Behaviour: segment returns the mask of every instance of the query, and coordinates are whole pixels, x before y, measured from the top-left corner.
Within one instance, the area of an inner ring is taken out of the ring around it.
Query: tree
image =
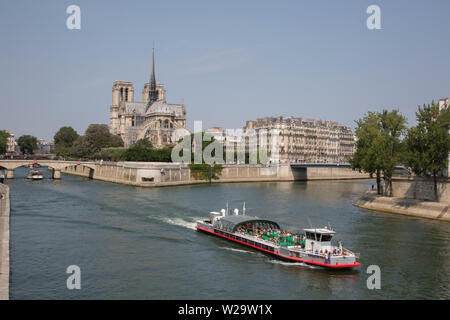
[[[64,126],[63,128],[62,126],[54,136],[55,151],[57,152],[62,149],[65,148],[71,148],[79,136],[78,134],[72,127],[68,126]]]
[[[7,147],[7,140],[9,137],[9,133],[4,130],[0,130],[0,154],[2,154],[6,153]]]
[[[123,141],[120,136],[112,135],[109,131],[108,125],[102,124],[90,124],[87,129],[84,136],[84,144],[91,149],[91,152],[94,153],[99,151],[103,148],[112,147],[123,147]]]
[[[219,179],[222,172],[222,165],[218,164],[212,164],[212,165],[204,163],[200,164],[191,163],[190,165],[189,163],[190,173],[193,178],[197,179],[210,181],[208,182],[211,183],[213,179],[218,180]]]
[[[378,113],[368,112],[368,114],[363,118],[356,121],[357,125],[355,132],[357,139],[355,152],[350,160],[351,169],[367,172],[372,178],[375,173],[376,175],[377,193],[381,195],[381,177],[382,163],[379,150],[380,146],[381,131],[380,124],[380,117]]]
[[[381,158],[381,167],[383,171],[383,178],[385,181],[385,194],[389,196],[393,196],[392,181],[392,176],[397,165],[401,162],[403,149],[401,138],[406,133],[406,118],[400,114],[398,110],[394,110],[390,112],[384,110],[379,114],[381,129],[381,134],[380,139],[377,139],[378,148],[378,152],[380,152]]]
[[[450,151],[449,120],[450,109],[445,109],[440,112],[438,104],[433,103],[425,105],[421,108],[420,105],[416,113],[417,125],[409,129],[405,140],[406,150],[405,161],[415,174],[421,176],[433,176],[435,201],[439,201],[439,197],[437,187],[437,177],[440,171],[445,170],[448,166],[448,155]]]
[[[38,148],[37,143],[37,138],[33,136],[29,135],[24,135],[20,137],[19,138],[17,142],[19,146],[22,153],[25,154],[33,154],[35,150],[39,149]]]
[[[72,147],[73,148],[68,149],[68,157],[71,158],[84,158],[86,159],[91,157],[94,153],[91,148],[87,141],[85,136],[79,136],[75,141]]]
[[[369,112],[364,118],[357,121],[358,126],[355,131],[357,139],[356,146],[356,151],[350,160],[351,168],[366,172],[372,176],[375,172],[377,176],[377,191],[379,195],[381,191],[380,185],[382,172],[385,183],[385,195],[393,196],[392,183],[392,176],[396,166],[400,163],[402,156],[402,148],[401,137],[404,133],[406,129],[406,118],[400,114],[398,110],[394,110],[390,112],[384,110],[380,113]]]
[[[135,146],[139,146],[143,147],[150,148],[150,149],[154,147],[153,146],[151,142],[147,139],[144,138],[142,139],[137,140],[135,144],[133,145]]]

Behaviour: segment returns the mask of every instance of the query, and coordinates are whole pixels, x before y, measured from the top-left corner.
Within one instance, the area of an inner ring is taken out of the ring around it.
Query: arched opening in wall
[[[0,183],[4,183],[5,179],[6,181],[7,173],[7,169],[4,167],[0,166]]]
[[[93,179],[94,173],[94,169],[90,168],[87,169],[89,169],[89,173],[88,177],[89,179]]]
[[[123,97],[124,91],[123,93],[123,88],[120,88],[120,101],[123,101]]]
[[[164,120],[164,128],[167,128],[165,129],[169,128],[169,120],[165,119],[167,120]]]
[[[125,91],[125,101],[128,101],[128,88],[126,88]]]

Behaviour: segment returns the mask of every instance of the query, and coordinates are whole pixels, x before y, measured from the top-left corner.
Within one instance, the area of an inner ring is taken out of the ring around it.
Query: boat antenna
[[[244,200],[243,207],[243,215],[245,215],[246,210],[245,206],[245,202]]]
[[[226,207],[226,214],[228,217],[229,213],[229,205],[227,200]]]
[[[309,218],[308,216],[307,219],[311,229],[313,228],[313,227]]]

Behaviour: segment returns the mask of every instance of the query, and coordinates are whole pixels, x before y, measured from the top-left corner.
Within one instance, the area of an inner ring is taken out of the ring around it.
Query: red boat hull
[[[354,268],[360,266],[360,262],[356,262],[353,264],[339,264],[335,265],[318,262],[294,257],[290,257],[282,255],[277,251],[273,252],[269,250],[264,249],[226,236],[198,226],[196,226],[197,231],[203,232],[212,235],[232,241],[264,252],[275,256],[280,259],[292,262],[302,262],[307,264],[319,266],[330,269],[347,269]]]

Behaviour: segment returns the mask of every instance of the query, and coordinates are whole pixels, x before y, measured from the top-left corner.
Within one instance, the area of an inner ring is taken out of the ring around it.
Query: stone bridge
[[[0,168],[7,169],[7,179],[14,179],[14,169],[21,167],[28,167],[34,164],[39,164],[37,165],[48,167],[48,170],[52,172],[53,179],[61,179],[61,170],[65,168],[75,166],[79,166],[86,167],[90,169],[90,176],[93,176],[93,172],[97,166],[95,162],[75,161],[49,160],[0,160]]]

